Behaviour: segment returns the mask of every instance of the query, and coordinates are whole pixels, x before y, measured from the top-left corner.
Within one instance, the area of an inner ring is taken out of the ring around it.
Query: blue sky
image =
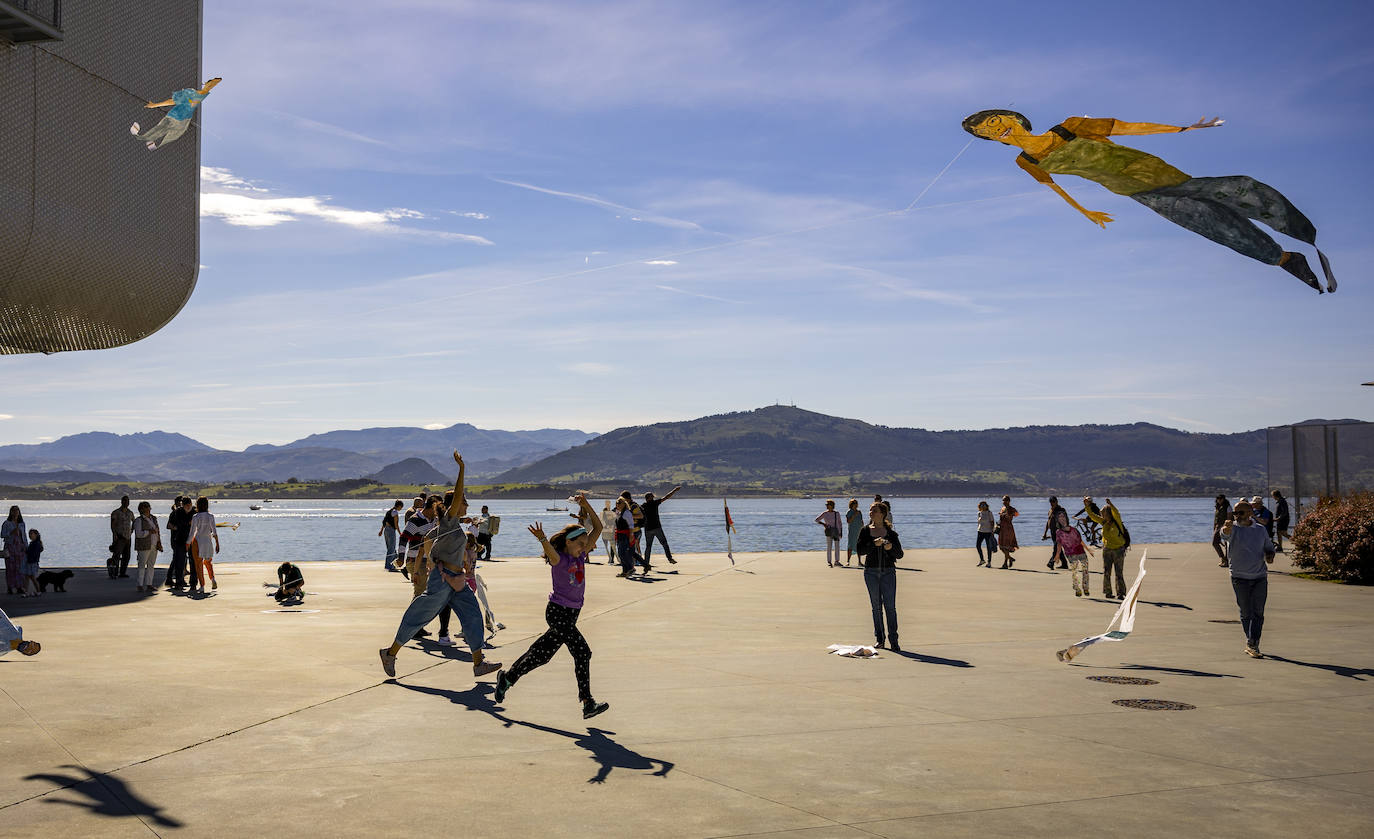
[[[645,3],[211,0],[205,4],[204,73],[225,78],[203,107],[202,273],[192,302],[162,331],[126,349],[8,359],[5,442],[33,442],[82,430],[177,430],[222,448],[288,440],[330,428],[467,423],[496,428],[576,427],[595,431],[782,403],[873,422],[935,429],[1146,421],[1197,431],[1235,431],[1318,416],[1374,418],[1374,369],[1370,134],[1374,124],[1374,14],[1365,3],[966,4],[914,2]],[[1194,175],[1249,174],[1278,188],[1313,219],[1342,284],[1335,296],[1319,296],[1284,273],[1213,244],[1092,183],[1063,175],[1058,181],[1086,207],[1113,213],[1116,222],[1099,230],[1015,167],[1012,148],[968,138],[958,121],[975,110],[1011,105],[1042,130],[1072,114],[1186,125],[1205,115],[1227,119],[1220,129],[1125,140]]]

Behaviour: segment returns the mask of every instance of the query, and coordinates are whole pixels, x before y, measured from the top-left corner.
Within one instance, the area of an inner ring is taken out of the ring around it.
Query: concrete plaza
[[[1207,544],[1153,545],[1135,633],[1122,643],[1095,645],[1071,665],[1057,662],[1054,651],[1104,628],[1117,604],[1073,597],[1067,572],[1046,572],[1044,546],[1023,547],[1015,570],[976,568],[973,550],[909,550],[897,583],[903,652],[861,661],[826,654],[831,643],[872,643],[871,620],[861,570],[827,568],[819,553],[760,554],[679,556],[678,573],[622,581],[605,564],[591,566],[581,626],[593,649],[592,689],[611,711],[584,723],[566,651],[493,703],[493,676],[474,683],[465,653],[414,641],[400,655],[397,680],[384,678],[376,653],[394,634],[410,586],[375,562],[307,563],[306,604],[282,611],[263,592],[275,565],[220,563],[218,594],[204,599],[134,593],[132,580],[109,581],[101,569],[79,569],[67,592],[2,605],[44,649],[36,658],[0,657],[0,837],[274,836],[657,837],[777,836],[790,838],[1103,836],[1374,836],[1374,590],[1291,577],[1282,555],[1273,568],[1262,660],[1246,658],[1229,580]],[[510,664],[542,630],[549,572],[538,559],[516,558],[481,569],[504,629],[491,642],[490,658]],[[1130,698],[1164,699],[1196,706],[1193,710],[1144,711],[1112,704]],[[1101,674],[1149,678],[1154,686],[1117,685],[1088,680]],[[497,550],[530,550],[530,539],[498,538]],[[1134,574],[1140,547],[1127,556],[1128,577]]]

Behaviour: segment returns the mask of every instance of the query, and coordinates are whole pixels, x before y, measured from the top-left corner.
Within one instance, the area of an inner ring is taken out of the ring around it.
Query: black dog
[[[46,588],[49,584],[53,585],[55,592],[65,592],[65,581],[74,576],[74,572],[68,569],[57,572],[51,571],[45,571],[40,574],[37,579],[40,592],[45,592]]]

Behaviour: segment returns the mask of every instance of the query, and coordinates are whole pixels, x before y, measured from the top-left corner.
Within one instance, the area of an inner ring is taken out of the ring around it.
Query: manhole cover
[[[1149,710],[1194,710],[1196,706],[1186,703],[1157,699],[1120,699],[1113,700],[1113,704],[1126,707]]]
[[[1087,676],[1088,680],[1110,684],[1123,685],[1149,686],[1159,684],[1156,680],[1146,678],[1136,677],[1105,675]]]
[[[1223,624],[1239,624],[1242,622],[1240,620],[1228,619],[1212,619],[1207,622]]]

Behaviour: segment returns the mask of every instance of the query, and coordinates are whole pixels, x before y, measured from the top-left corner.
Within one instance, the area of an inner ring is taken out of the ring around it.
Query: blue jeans
[[[889,641],[893,644],[898,644],[898,626],[896,612],[896,574],[894,568],[865,567],[864,579],[871,602],[875,637],[878,643]],[[884,632],[884,615],[886,619],[887,632]]]
[[[1231,581],[1240,613],[1242,628],[1247,640],[1248,646],[1258,649],[1264,620],[1264,610],[1267,599],[1268,577],[1256,579],[1243,579],[1233,577]]]
[[[644,530],[644,557],[647,563],[651,557],[653,541],[656,537],[662,545],[663,551],[669,562],[673,562],[671,552],[662,528]]]
[[[397,530],[388,527],[383,529],[383,534],[386,550],[385,566],[389,568],[394,566],[395,561],[397,557]]]
[[[483,648],[485,638],[481,610],[475,594],[465,586],[455,591],[446,581],[438,566],[431,570],[425,592],[415,598],[405,611],[395,637],[396,644],[405,644],[413,638],[418,630],[430,623],[448,605],[458,616],[467,644],[474,655]]]

